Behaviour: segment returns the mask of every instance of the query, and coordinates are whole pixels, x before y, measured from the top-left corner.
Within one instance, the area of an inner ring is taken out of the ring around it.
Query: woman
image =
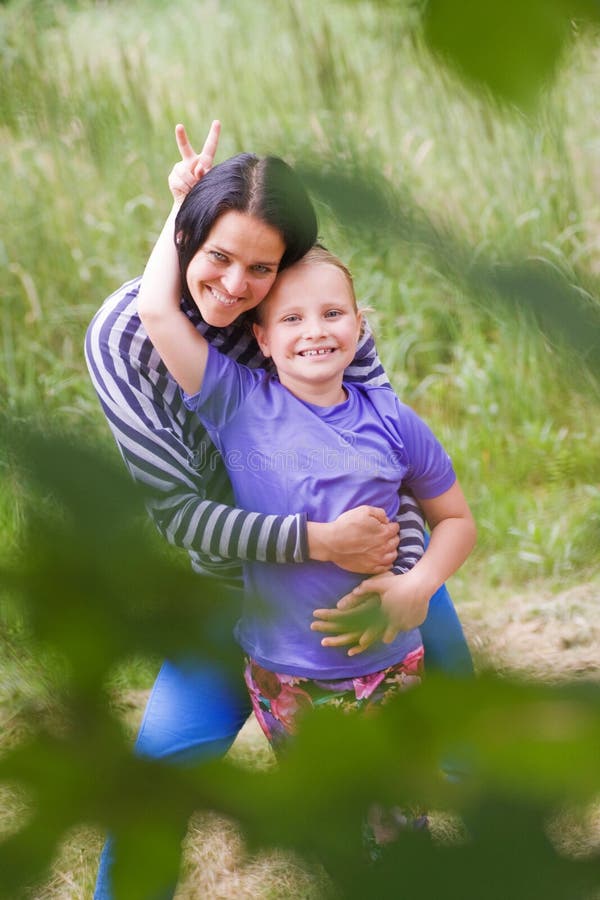
[[[141,326],[137,312],[138,277],[109,297],[90,325],[86,339],[86,356],[92,380],[120,451],[131,474],[144,489],[148,509],[162,534],[172,543],[187,548],[196,571],[218,575],[234,587],[240,584],[240,561],[300,562],[309,559],[330,561],[347,570],[367,574],[381,573],[390,567],[398,555],[398,524],[389,522],[382,510],[365,506],[343,514],[333,523],[306,522],[303,516],[266,516],[229,507],[232,495],[225,471],[197,418],[184,408],[177,385],[170,377]],[[168,252],[177,253],[183,293],[182,308],[207,340],[229,355],[251,366],[265,363],[241,314],[261,303],[280,270],[301,258],[317,239],[317,221],[308,196],[292,170],[282,160],[243,154],[217,166],[205,182],[202,176],[212,168],[220,127],[214,122],[201,153],[196,155],[181,125],[175,133],[181,157],[168,180],[175,201],[160,238]],[[239,678],[197,660],[163,664],[151,694],[136,743],[137,754],[180,761],[225,753],[251,711],[240,670]],[[423,634],[429,662],[457,675],[473,671],[459,621],[444,587],[431,600]],[[378,384],[388,382],[368,331],[362,336],[355,359],[346,372],[346,379]],[[111,851],[108,843],[103,851],[95,900],[110,898]],[[218,234],[218,241],[207,240],[225,211],[236,211],[235,228]],[[408,553],[414,541],[411,527],[401,528],[400,549]],[[402,507],[410,525],[414,523],[415,509],[408,500]],[[348,643],[355,643],[359,636],[350,633]]]

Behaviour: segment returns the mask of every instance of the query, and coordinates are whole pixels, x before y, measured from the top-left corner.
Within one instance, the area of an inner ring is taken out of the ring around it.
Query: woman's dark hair
[[[244,153],[226,160],[209,171],[187,195],[176,217],[175,232],[183,289],[188,294],[186,274],[190,262],[198,250],[205,242],[217,219],[225,212],[233,210],[253,216],[276,229],[283,238],[285,249],[279,268],[283,269],[300,259],[317,240],[317,221],[314,209],[305,187],[291,167],[278,157],[259,158],[253,154]]]

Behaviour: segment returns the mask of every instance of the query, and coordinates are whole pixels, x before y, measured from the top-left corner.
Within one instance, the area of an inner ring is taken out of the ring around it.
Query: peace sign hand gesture
[[[216,153],[221,127],[219,120],[213,120],[201,151],[198,155],[190,143],[185,128],[182,124],[176,125],[175,132],[176,141],[182,160],[175,164],[168,178],[168,183],[176,205],[179,207],[189,192],[212,167]]]

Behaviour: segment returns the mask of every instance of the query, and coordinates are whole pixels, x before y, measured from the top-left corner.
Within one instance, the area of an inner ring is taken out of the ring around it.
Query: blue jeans
[[[251,712],[251,705],[242,675],[241,654],[239,675],[198,660],[179,662],[165,661],[161,667],[150,694],[134,748],[137,755],[183,764],[199,761],[204,757],[217,757],[225,754]],[[114,855],[113,840],[108,838],[101,854],[94,896],[94,900],[113,900],[111,873]],[[172,884],[154,892],[151,900],[171,900],[176,886]],[[183,840],[187,823],[182,821],[181,836]]]
[[[160,670],[149,698],[135,746],[135,753],[154,758],[167,758],[177,763],[197,761],[203,758],[223,755],[228,750],[252,710],[243,678],[241,650],[239,675],[220,669],[215,665],[196,660],[183,663],[165,662]],[[460,622],[446,587],[442,586],[431,599],[427,618],[421,628],[425,652],[426,671],[435,670],[456,677],[470,677],[473,673],[473,664]],[[110,838],[105,844],[101,856],[94,900],[113,900],[110,874],[113,858],[113,846]],[[158,889],[148,900],[171,900],[175,890],[175,884]],[[182,840],[186,824],[182,823]]]

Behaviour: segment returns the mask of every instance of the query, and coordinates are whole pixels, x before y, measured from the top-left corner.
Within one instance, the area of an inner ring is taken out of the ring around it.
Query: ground
[[[465,604],[460,611],[469,643],[479,664],[489,664],[501,671],[517,671],[546,680],[584,678],[600,679],[600,579],[596,579],[555,594],[546,583],[534,584],[525,592],[519,594],[499,592],[494,598],[493,607],[483,602]]]
[[[478,668],[491,666],[501,672],[517,671],[547,681],[582,678],[600,681],[600,577],[580,585],[558,592],[548,583],[536,583],[517,595],[510,591],[497,590],[492,602],[468,602],[461,605],[460,614]],[[250,857],[236,825],[213,814],[200,814],[192,820],[186,842],[184,872],[175,900],[227,900],[234,897],[238,900],[317,900],[323,875],[305,870],[299,860],[279,851]],[[93,830],[83,829],[65,843],[50,883],[36,894],[33,900],[89,900],[102,836]],[[600,840],[600,805],[590,807],[584,820],[570,821],[565,815],[554,824],[566,849],[574,853],[597,853]],[[271,753],[255,721],[251,719],[243,729],[231,752],[243,764],[266,766],[273,764]],[[133,728],[139,718],[147,695],[146,691],[131,691],[122,700]],[[564,834],[570,835],[565,845]]]

